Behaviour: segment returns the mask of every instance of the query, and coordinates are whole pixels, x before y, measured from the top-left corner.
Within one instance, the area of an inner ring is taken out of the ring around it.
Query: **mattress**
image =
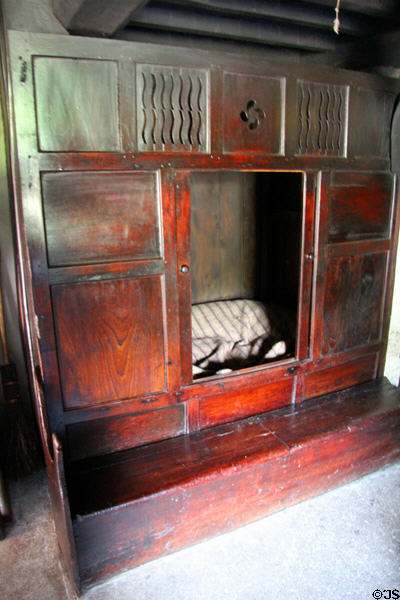
[[[194,376],[227,372],[237,368],[242,368],[284,355],[286,351],[286,342],[280,339],[276,332],[276,328],[270,318],[271,312],[267,305],[259,301],[248,299],[237,299],[235,300],[224,300],[198,304],[192,306],[192,336],[193,372]]]

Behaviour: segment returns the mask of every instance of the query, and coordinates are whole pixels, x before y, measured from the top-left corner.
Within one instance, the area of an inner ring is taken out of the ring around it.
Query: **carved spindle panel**
[[[346,86],[298,81],[298,122],[297,155],[336,156],[345,157],[347,149],[348,109],[348,100],[349,88]]]
[[[165,67],[150,65],[137,65],[136,79],[137,83],[137,128],[138,150],[146,152],[158,152],[162,151],[179,152],[207,152],[209,135],[208,110],[208,74],[206,70],[172,67]]]

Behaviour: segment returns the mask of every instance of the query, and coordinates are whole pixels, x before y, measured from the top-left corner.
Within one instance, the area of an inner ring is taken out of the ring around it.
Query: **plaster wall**
[[[390,326],[388,343],[384,374],[389,379],[392,384],[399,386],[400,384],[400,243],[397,250],[396,271]]]

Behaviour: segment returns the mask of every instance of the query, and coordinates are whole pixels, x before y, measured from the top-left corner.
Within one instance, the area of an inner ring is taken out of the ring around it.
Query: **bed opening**
[[[192,348],[193,379],[218,375],[277,361],[295,356],[301,256],[303,199],[303,173],[283,172],[200,171],[192,173],[190,185],[191,197]]]

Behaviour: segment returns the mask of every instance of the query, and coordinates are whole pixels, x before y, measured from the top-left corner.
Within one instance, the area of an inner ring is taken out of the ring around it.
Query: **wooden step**
[[[361,476],[395,460],[400,454],[400,390],[383,380],[364,384],[296,405],[184,436],[110,455],[81,461],[71,466],[67,477],[81,580],[87,585],[127,568],[134,566],[220,533],[225,532]]]

